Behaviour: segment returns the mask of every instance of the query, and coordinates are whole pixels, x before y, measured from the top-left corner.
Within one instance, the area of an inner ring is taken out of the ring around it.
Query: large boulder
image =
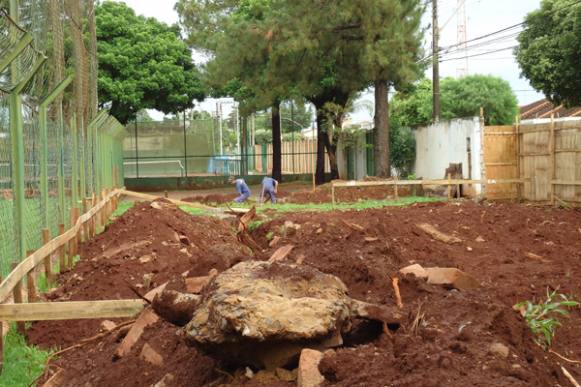
[[[188,343],[220,359],[242,365],[253,365],[257,367],[275,368],[296,360],[302,348],[323,349],[342,345],[342,335],[350,330],[354,318],[378,319],[390,324],[397,323],[399,317],[394,309],[369,304],[351,299],[347,294],[347,288],[338,277],[323,273],[309,266],[259,261],[247,261],[238,264],[217,276],[204,291],[191,320],[184,328],[183,333]]]

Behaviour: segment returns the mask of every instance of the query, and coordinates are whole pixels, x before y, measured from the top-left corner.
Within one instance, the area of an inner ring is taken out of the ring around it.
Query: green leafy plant
[[[579,305],[579,302],[568,298],[564,295],[559,293],[555,290],[551,292],[547,291],[547,299],[537,304],[535,304],[528,300],[518,303],[514,306],[516,309],[521,310],[528,326],[536,337],[535,341],[540,345],[546,349],[551,346],[555,335],[556,329],[562,325],[558,318],[559,316],[568,316],[567,308],[571,308]]]

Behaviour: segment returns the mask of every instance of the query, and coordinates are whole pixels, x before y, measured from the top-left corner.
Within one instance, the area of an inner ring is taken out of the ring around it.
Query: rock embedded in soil
[[[298,380],[297,387],[315,387],[321,385],[325,378],[321,374],[318,367],[324,355],[319,351],[308,349],[304,349],[301,353],[299,362],[298,375]]]
[[[497,342],[494,343],[489,346],[489,352],[494,355],[498,356],[502,358],[507,358],[509,354],[509,348],[505,345],[501,343]]]
[[[353,319],[360,317],[398,324],[399,316],[395,308],[373,305],[351,299],[347,294],[347,288],[337,277],[323,273],[309,266],[259,261],[245,261],[218,275],[204,292],[191,320],[183,330],[187,342],[217,358],[240,365],[250,365],[272,369],[286,365],[298,356],[303,348],[323,349],[342,345],[341,335],[351,330]]]

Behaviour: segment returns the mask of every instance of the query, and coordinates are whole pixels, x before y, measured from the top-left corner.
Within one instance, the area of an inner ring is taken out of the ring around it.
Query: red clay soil
[[[465,202],[461,204],[420,204],[409,207],[362,211],[288,214],[264,224],[253,232],[254,239],[265,249],[254,259],[268,259],[277,248],[288,243],[296,245],[287,259],[294,260],[304,255],[304,263],[342,278],[354,298],[392,306],[396,304],[390,278],[402,267],[414,263],[430,266],[456,267],[473,275],[482,285],[478,289],[463,291],[432,285],[411,277],[399,278],[406,319],[398,330],[391,333],[369,332],[367,339],[346,339],[346,346],[326,355],[319,368],[326,378],[325,384],[344,386],[535,386],[570,385],[559,369],[562,364],[580,381],[581,366],[565,362],[536,345],[522,318],[512,307],[517,301],[543,299],[547,288],[581,299],[581,211],[552,209],[509,204],[481,205]],[[62,276],[63,285],[52,297],[60,299],[136,298],[125,281],[135,286],[143,282],[143,274],[154,273],[152,287],[188,270],[192,276],[204,275],[213,267],[221,271],[250,256],[247,249],[238,244],[231,223],[207,218],[192,217],[176,209],[156,210],[145,203],[135,207],[111,225],[107,231],[84,246],[81,260],[74,270]],[[244,378],[245,369],[226,370],[214,360],[186,346],[176,334],[177,328],[161,321],[148,328],[128,356],[114,362],[112,356],[118,344],[115,334],[65,353],[51,364],[51,372],[63,367],[67,386],[150,386],[171,372],[176,378],[167,386],[195,386],[223,384],[257,386],[295,385],[276,379]],[[30,331],[29,341],[45,346],[65,346],[96,333],[99,322],[69,322],[63,323],[36,323]],[[581,311],[577,307],[557,331],[553,350],[572,359],[581,359]],[[430,223],[441,231],[460,238],[462,243],[451,245],[434,240],[415,226],[423,222]],[[93,261],[111,246],[143,239],[152,244]],[[162,366],[149,365],[139,355],[146,342],[165,358]],[[494,342],[508,347],[508,357],[491,353],[490,346]],[[145,265],[134,259],[155,251],[158,257]],[[186,236],[195,247],[176,241],[174,231]],[[268,248],[267,234],[282,237],[277,245]],[[528,251],[542,256],[545,262],[526,257]],[[184,246],[193,257],[180,252]]]
[[[376,200],[393,199],[395,194],[394,190],[392,186],[372,186],[368,187],[335,187],[335,197],[338,202],[355,202],[363,200]],[[326,203],[332,201],[330,184],[326,184],[317,187],[315,191],[310,190],[306,190],[294,192],[285,200],[288,202],[301,204],[308,203]],[[402,197],[414,194],[413,187],[405,186],[398,186],[398,195]],[[418,186],[415,195],[421,195],[420,189]]]
[[[149,203],[143,203],[135,206],[109,226],[106,231],[82,246],[81,259],[72,271],[62,274],[58,281],[63,285],[47,295],[47,299],[60,301],[71,300],[132,299],[137,297],[131,287],[135,288],[143,295],[149,290],[187,271],[189,276],[207,275],[212,268],[222,271],[248,257],[249,249],[239,244],[231,223],[207,217],[194,217],[170,205],[162,210],[152,208]],[[173,372],[177,381],[192,385],[201,385],[216,378],[214,361],[183,345],[175,334],[176,328],[168,323],[161,321],[147,329],[144,337],[151,335],[158,339],[147,340],[166,360],[164,367],[150,367],[152,371],[146,371],[138,351],[116,362],[111,361],[117,344],[115,334],[79,350],[67,352],[53,364],[52,369],[65,368],[67,385],[96,385],[103,386],[126,385],[147,385],[158,382],[167,372]],[[51,321],[35,323],[27,332],[28,342],[45,348],[56,347],[65,348],[98,333],[101,320],[75,320],[71,321]],[[105,257],[104,253],[120,246],[127,247],[110,257]],[[151,282],[148,288],[143,287],[144,275],[151,275]],[[176,364],[186,365],[182,370],[176,370]],[[140,351],[144,343],[143,338],[138,347]],[[136,242],[138,247],[128,247]]]
[[[534,344],[532,335],[519,314],[511,308],[515,303],[525,300],[542,300],[550,288],[581,300],[581,212],[506,204],[482,205],[466,202],[462,204],[423,204],[410,207],[344,213],[290,214],[262,226],[254,232],[255,240],[267,246],[266,235],[270,232],[282,238],[278,244],[264,252],[264,259],[282,245],[289,243],[296,245],[289,258],[293,260],[304,255],[304,262],[324,272],[336,275],[346,283],[353,298],[394,306],[395,298],[390,279],[403,266],[418,262],[425,267],[456,267],[473,275],[482,284],[479,289],[464,291],[450,290],[408,277],[401,279],[400,286],[407,320],[397,332],[361,346],[341,349],[324,359],[320,367],[329,385],[360,386],[530,386],[569,385],[558,366],[563,365],[580,381],[581,366],[565,362]],[[553,350],[571,359],[581,360],[581,311],[576,307],[569,318],[562,318],[563,325],[557,332]],[[441,231],[462,238],[462,244],[452,245],[434,240],[415,226],[423,222],[431,223]],[[509,347],[509,355],[505,358],[491,353],[489,348],[495,342]],[[529,252],[542,256],[545,262],[526,257]],[[415,330],[413,322],[417,317],[419,321]]]

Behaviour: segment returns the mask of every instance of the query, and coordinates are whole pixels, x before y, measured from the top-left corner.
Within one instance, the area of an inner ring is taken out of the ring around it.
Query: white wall
[[[478,117],[459,119],[444,121],[414,130],[416,141],[416,157],[414,169],[416,177],[426,179],[445,179],[445,171],[450,163],[462,163],[463,177],[466,178],[470,177],[467,147],[467,138],[470,138],[472,179],[480,179],[482,175],[481,153],[482,149],[482,131]],[[481,187],[475,187],[479,192]]]

